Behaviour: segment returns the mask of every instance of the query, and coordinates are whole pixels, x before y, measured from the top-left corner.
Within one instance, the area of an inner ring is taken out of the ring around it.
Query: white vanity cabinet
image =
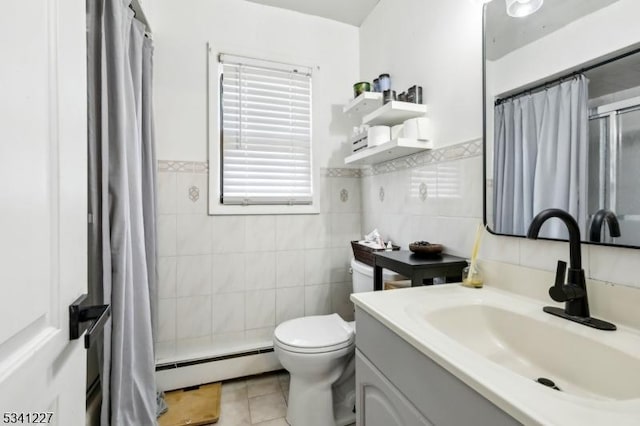
[[[423,426],[427,425],[450,426],[472,425],[477,426],[496,426],[521,424],[408,343],[384,325],[360,308],[356,308],[357,331],[356,336],[356,391],[357,395],[356,412],[356,426]]]
[[[418,425],[425,426],[432,425],[426,417],[422,415],[412,403],[358,350],[356,350],[356,369],[358,402],[357,425],[386,426],[409,426]]]

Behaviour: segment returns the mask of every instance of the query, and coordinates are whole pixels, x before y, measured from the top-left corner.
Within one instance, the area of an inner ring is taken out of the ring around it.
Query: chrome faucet
[[[612,237],[620,237],[621,235],[619,223],[615,214],[611,210],[601,209],[595,213],[590,226],[590,242],[601,242],[601,232],[604,220],[606,220],[609,230],[609,235]]]
[[[551,218],[558,218],[566,225],[569,233],[570,257],[570,263],[567,275],[567,280],[565,284],[566,262],[558,261],[555,280],[555,284],[549,289],[549,295],[555,302],[565,302],[565,309],[547,306],[542,309],[546,312],[584,325],[603,330],[616,330],[615,325],[605,321],[590,317],[585,276],[581,263],[581,246],[580,231],[577,221],[568,213],[560,209],[546,209],[539,213],[533,220],[528,230],[527,238],[537,239],[541,227],[545,221]]]

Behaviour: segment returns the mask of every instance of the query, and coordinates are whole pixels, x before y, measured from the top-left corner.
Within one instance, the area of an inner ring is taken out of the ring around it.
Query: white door
[[[87,237],[86,176],[86,33],[85,0],[16,0],[2,2],[0,12],[0,423],[29,424],[41,423],[68,426],[83,425],[85,415],[85,391],[86,355],[82,339],[69,341],[68,306],[80,295],[86,292]]]

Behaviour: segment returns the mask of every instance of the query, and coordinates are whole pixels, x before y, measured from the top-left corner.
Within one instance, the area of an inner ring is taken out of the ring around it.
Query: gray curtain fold
[[[91,277],[101,277],[104,302],[112,305],[112,318],[104,332],[101,380],[103,397],[101,425],[156,425],[156,394],[152,308],[156,292],[156,222],[155,157],[151,101],[151,57],[153,52],[151,41],[145,37],[143,24],[135,20],[126,0],[88,1],[89,43],[89,98],[90,208],[95,219],[90,228],[90,253],[97,258],[91,263]]]
[[[525,235],[534,215],[547,208],[561,208],[576,218],[585,236],[587,220],[587,183],[588,127],[588,79],[582,75],[534,94],[517,97],[496,105],[494,123],[494,212],[495,230],[501,234]],[[558,221],[551,221],[543,227],[540,237],[567,239],[567,231]]]
[[[145,244],[147,263],[147,268],[151,305],[151,315],[153,336],[156,336],[157,316],[156,304],[158,283],[157,268],[157,188],[155,141],[152,102],[153,58],[153,43],[150,39],[145,37],[143,43],[142,82],[141,92],[142,98],[141,121],[142,161],[142,186],[145,190],[143,192],[143,214],[145,230]]]

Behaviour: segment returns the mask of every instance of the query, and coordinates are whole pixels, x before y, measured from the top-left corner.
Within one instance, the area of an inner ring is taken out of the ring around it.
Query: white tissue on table
[[[376,241],[381,238],[380,234],[377,228],[370,232],[370,233],[365,235],[364,237],[364,241]]]
[[[365,246],[369,247],[373,249],[384,249],[385,247],[384,243],[377,229],[374,229],[372,232],[364,236],[364,240],[359,241],[358,243]]]

